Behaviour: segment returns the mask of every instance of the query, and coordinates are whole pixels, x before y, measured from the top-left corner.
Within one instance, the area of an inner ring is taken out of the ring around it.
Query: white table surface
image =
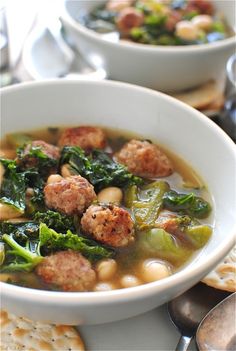
[[[149,351],[153,350],[160,351],[166,351],[175,350],[178,340],[180,335],[169,319],[166,305],[165,305],[137,317],[117,322],[92,326],[81,326],[78,328],[85,343],[87,350],[92,351]],[[190,346],[189,351],[193,351],[196,350],[194,341]]]

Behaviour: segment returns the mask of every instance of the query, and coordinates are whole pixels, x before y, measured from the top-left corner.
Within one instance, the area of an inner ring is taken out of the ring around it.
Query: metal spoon
[[[27,38],[22,55],[22,63],[30,79],[39,80],[59,77],[61,78],[81,80],[82,79],[101,80],[106,78],[106,72],[102,69],[95,69],[89,65],[81,55],[70,47],[70,46],[62,35],[61,30],[61,22],[56,17],[48,22],[38,22]]]
[[[181,334],[181,336],[176,348],[176,351],[186,351],[191,341],[197,330],[199,324],[205,315],[215,306],[221,301],[229,295],[229,293],[212,288],[205,285],[201,283],[199,283],[192,288],[170,302],[168,304],[168,310],[170,318]]]
[[[235,319],[236,307],[236,293],[232,294],[222,301],[209,312],[202,321],[199,326],[196,335],[196,340],[199,350],[203,351],[218,350],[236,350],[236,323]]]

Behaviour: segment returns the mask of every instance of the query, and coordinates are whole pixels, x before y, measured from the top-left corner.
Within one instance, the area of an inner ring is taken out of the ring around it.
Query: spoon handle
[[[187,351],[189,345],[192,339],[192,337],[187,336],[183,336],[183,334],[180,338],[175,350],[176,351]]]

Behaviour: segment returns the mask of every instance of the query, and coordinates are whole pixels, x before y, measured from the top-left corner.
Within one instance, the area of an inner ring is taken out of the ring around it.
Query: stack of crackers
[[[48,324],[37,322],[33,322],[25,318],[18,317],[5,311],[0,311],[0,326],[1,330],[0,345],[0,351],[74,351],[84,351],[84,344],[76,328],[68,326]]]
[[[209,81],[209,82],[194,89],[182,92],[183,93],[173,94],[172,96],[198,110],[210,117],[212,117],[221,111],[224,105],[225,99],[224,92],[225,88],[225,84],[223,80],[218,82],[214,81]]]
[[[202,280],[202,282],[208,285],[217,289],[219,289],[231,292],[236,292],[236,244],[233,249],[219,265]]]

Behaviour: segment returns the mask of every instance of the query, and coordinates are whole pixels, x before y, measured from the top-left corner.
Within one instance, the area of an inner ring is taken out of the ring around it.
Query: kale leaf
[[[49,211],[43,212],[36,212],[34,216],[34,220],[41,223],[45,223],[49,228],[53,229],[57,232],[61,233],[65,233],[69,230],[73,232],[77,231],[76,230],[74,222],[74,218],[60,213],[55,211],[47,210]]]
[[[0,223],[0,240],[4,234],[7,234],[11,236],[20,244],[26,244],[27,240],[34,240],[38,238],[39,232],[39,224],[32,221],[25,222],[19,223],[13,223],[5,221],[4,221]]]
[[[34,215],[33,221],[27,221],[19,223],[14,223],[6,221],[0,222],[0,241],[4,233],[12,236],[18,243],[24,245],[29,240],[37,240],[39,237],[39,227],[40,223],[45,223],[49,227],[54,230],[61,233],[65,233],[69,230],[75,232],[76,230],[74,223],[74,218],[59,213],[54,211],[49,210],[46,212],[36,212]]]
[[[70,167],[71,167],[73,172],[78,174],[86,178],[90,183],[94,185],[95,189],[98,191],[103,188],[110,186],[117,186],[122,188],[127,186],[134,185],[142,184],[143,180],[129,172],[126,167],[114,161],[108,154],[103,151],[99,150],[93,150],[89,156],[86,156],[84,152],[80,147],[65,146],[62,151],[60,163],[69,163]]]
[[[69,230],[64,234],[58,233],[52,229],[48,228],[46,224],[42,223],[40,225],[39,237],[40,241],[40,248],[46,248],[47,251],[62,250],[70,249],[73,250],[78,251],[86,257],[92,261],[100,259],[105,257],[109,257],[113,256],[113,251],[100,245],[94,241],[74,234]]]
[[[39,252],[39,242],[34,242],[36,243],[33,247],[28,239],[25,246],[21,246],[11,235],[5,234],[1,237],[5,245],[6,244],[5,252],[5,256],[1,270],[3,272],[8,271],[6,272],[22,271],[29,272],[33,270],[43,259]]]
[[[57,170],[58,162],[58,160],[54,158],[49,157],[48,155],[44,153],[41,147],[41,146],[31,146],[25,155],[25,149],[27,145],[28,144],[24,144],[24,145],[18,148],[17,151],[17,156],[19,165],[24,169],[25,169],[25,162],[29,160],[33,163],[33,167],[39,174],[45,178],[50,174],[52,170]]]
[[[197,197],[194,193],[184,194],[178,193],[175,191],[171,190],[171,191],[165,193],[164,197],[163,198],[163,204],[166,209],[177,212],[182,212],[196,218],[206,218],[209,214],[211,210],[211,207],[209,203],[205,200],[200,197]]]
[[[0,202],[9,205],[13,207],[22,213],[24,213],[26,205],[25,197],[26,185],[26,181],[25,174],[17,172],[17,166],[15,160],[9,160],[0,158],[0,161],[3,165],[5,169],[4,178],[1,186],[0,195]]]
[[[3,165],[5,169],[4,177],[1,188],[0,193],[0,202],[12,206],[16,209],[22,213],[24,213],[26,209],[26,188],[33,188],[33,195],[30,199],[28,206],[28,212],[34,212],[37,210],[45,208],[44,202],[43,189],[44,185],[44,181],[38,172],[37,169],[33,168],[22,170],[20,168],[15,160],[10,160],[1,158],[0,161]]]

